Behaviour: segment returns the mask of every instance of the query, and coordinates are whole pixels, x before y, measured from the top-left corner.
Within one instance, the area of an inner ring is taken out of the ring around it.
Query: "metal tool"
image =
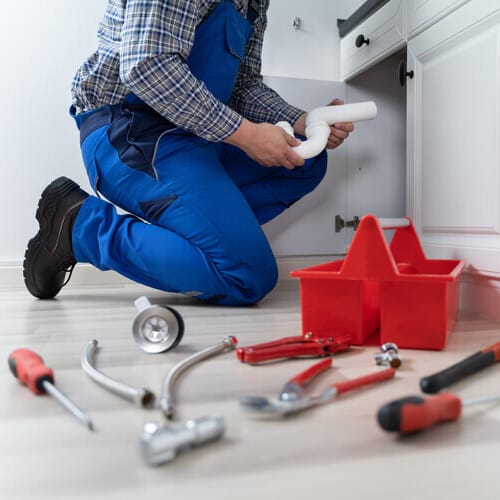
[[[69,399],[69,398],[54,386],[54,375],[53,370],[46,366],[43,360],[39,355],[32,351],[27,349],[17,349],[11,353],[8,359],[9,368],[15,377],[22,383],[26,385],[34,394],[40,395],[47,393],[53,397],[67,410],[90,430],[94,430],[93,424],[89,416]]]
[[[149,407],[153,405],[155,398],[154,394],[148,388],[136,388],[116,380],[104,374],[95,367],[95,355],[98,345],[98,340],[91,340],[87,345],[82,354],[81,363],[83,369],[90,378],[99,385],[109,391],[141,407]]]
[[[307,333],[302,336],[298,336],[286,337],[275,341],[237,348],[237,357],[242,362],[254,364],[277,359],[286,358],[309,357],[322,357],[331,355],[349,349],[350,346],[351,336],[341,335],[333,337],[324,337],[314,338],[311,333]]]
[[[402,434],[409,434],[424,430],[442,422],[455,421],[459,419],[463,407],[489,403],[500,400],[500,394],[484,396],[462,400],[453,394],[445,392],[443,392],[435,396],[430,396],[425,398],[420,396],[411,396],[399,399],[386,404],[381,407],[378,412],[377,417],[378,422],[381,428],[389,432],[398,432]]]
[[[342,382],[333,383],[318,395],[312,396],[306,396],[304,388],[313,378],[330,367],[332,362],[331,357],[317,363],[289,380],[282,389],[277,400],[271,400],[265,397],[253,396],[243,398],[239,401],[242,407],[257,416],[272,418],[281,418],[318,405],[329,403],[342,394],[348,391],[395,377],[395,370],[391,367],[363,376]]]
[[[133,326],[133,338],[142,350],[149,353],[158,353],[167,351],[176,347],[182,339],[184,332],[184,323],[181,315],[174,308],[164,305],[152,305],[146,296],[141,296],[135,300],[135,305],[139,312],[134,321]]]
[[[495,363],[500,360],[500,341],[475,353],[470,356],[443,370],[432,375],[425,377],[420,380],[420,387],[423,392],[428,393],[437,393],[442,389]]]
[[[377,365],[386,366],[390,366],[394,368],[398,368],[401,366],[402,362],[399,356],[398,350],[398,346],[394,343],[390,342],[383,343],[380,348],[380,352],[374,354],[375,360]]]
[[[226,352],[235,348],[237,344],[237,339],[233,336],[226,336],[222,342],[198,352],[186,358],[173,367],[168,373],[163,382],[161,392],[160,407],[164,415],[167,419],[173,419],[174,415],[174,407],[173,388],[176,380],[183,372],[195,364],[212,356]]]
[[[189,420],[183,426],[176,428],[155,423],[146,424],[141,439],[140,443],[143,460],[149,465],[159,465],[172,460],[180,452],[195,446],[220,439],[224,435],[225,429],[225,421],[223,417],[219,416],[209,416],[193,420]]]

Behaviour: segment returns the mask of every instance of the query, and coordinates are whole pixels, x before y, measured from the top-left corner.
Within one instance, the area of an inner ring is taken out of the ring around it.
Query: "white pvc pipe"
[[[363,121],[375,118],[377,114],[377,109],[376,104],[372,101],[356,103],[321,107],[311,110],[306,117],[306,127],[305,134],[307,139],[297,146],[293,148],[302,158],[307,159],[311,158],[317,155],[325,149],[330,133],[330,126],[337,123]],[[282,127],[289,135],[293,135],[293,129],[289,123],[285,122],[280,122],[275,125]]]

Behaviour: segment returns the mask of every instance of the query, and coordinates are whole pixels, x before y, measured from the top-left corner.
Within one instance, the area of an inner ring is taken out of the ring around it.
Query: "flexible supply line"
[[[169,371],[164,379],[161,390],[160,407],[163,414],[169,420],[173,419],[174,415],[174,404],[173,389],[176,381],[182,373],[195,364],[210,357],[235,349],[237,345],[237,339],[233,336],[227,336],[220,342],[212,346],[195,353],[182,360]]]
[[[297,146],[293,148],[299,156],[305,159],[311,158],[319,154],[325,149],[330,133],[330,126],[336,123],[354,122],[367,120],[375,118],[377,114],[377,105],[372,101],[332,106],[319,107],[312,110],[306,115],[306,125],[305,134],[307,139]],[[293,129],[288,122],[279,122],[275,125],[282,127],[289,135],[293,135]]]
[[[98,340],[91,340],[86,347],[82,354],[81,363],[82,367],[85,372],[92,380],[105,389],[141,407],[149,407],[153,405],[155,397],[151,391],[145,388],[136,388],[114,379],[97,370],[94,364],[94,356],[97,350],[98,344]]]

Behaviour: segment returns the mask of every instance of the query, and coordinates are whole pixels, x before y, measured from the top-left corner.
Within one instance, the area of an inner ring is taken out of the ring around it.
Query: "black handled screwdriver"
[[[449,367],[432,375],[425,377],[420,380],[420,388],[425,393],[436,393],[454,383],[491,365],[500,360],[500,342],[481,350]]]

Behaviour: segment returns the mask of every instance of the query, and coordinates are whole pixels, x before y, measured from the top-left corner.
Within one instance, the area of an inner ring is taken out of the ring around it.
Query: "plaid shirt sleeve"
[[[120,78],[127,87],[154,109],[175,124],[211,141],[220,141],[234,133],[241,123],[243,116],[256,122],[285,120],[294,122],[302,111],[289,106],[273,91],[264,85],[260,75],[262,42],[266,21],[265,14],[270,0],[259,1],[259,15],[254,25],[255,29],[247,48],[247,56],[240,69],[234,94],[229,106],[214,97],[206,86],[191,73],[184,61],[188,56],[193,45],[198,17],[198,2],[182,0],[159,1],[155,0],[127,0],[121,36],[120,53]]]
[[[259,15],[254,23],[254,32],[248,44],[245,61],[242,63],[230,104],[232,108],[250,120],[258,123],[262,122],[275,123],[279,121],[286,121],[293,124],[304,111],[290,105],[273,90],[263,83],[261,72],[261,58],[264,34],[267,23],[266,13],[269,6],[269,0],[262,0],[260,4]]]
[[[197,2],[181,0],[162,1],[154,0],[127,0],[120,50],[120,77],[124,84],[149,105],[173,123],[211,141],[219,141],[232,134],[240,124],[243,117],[215,98],[208,90],[204,84],[193,76],[183,61],[188,56],[194,40],[197,18]]]

